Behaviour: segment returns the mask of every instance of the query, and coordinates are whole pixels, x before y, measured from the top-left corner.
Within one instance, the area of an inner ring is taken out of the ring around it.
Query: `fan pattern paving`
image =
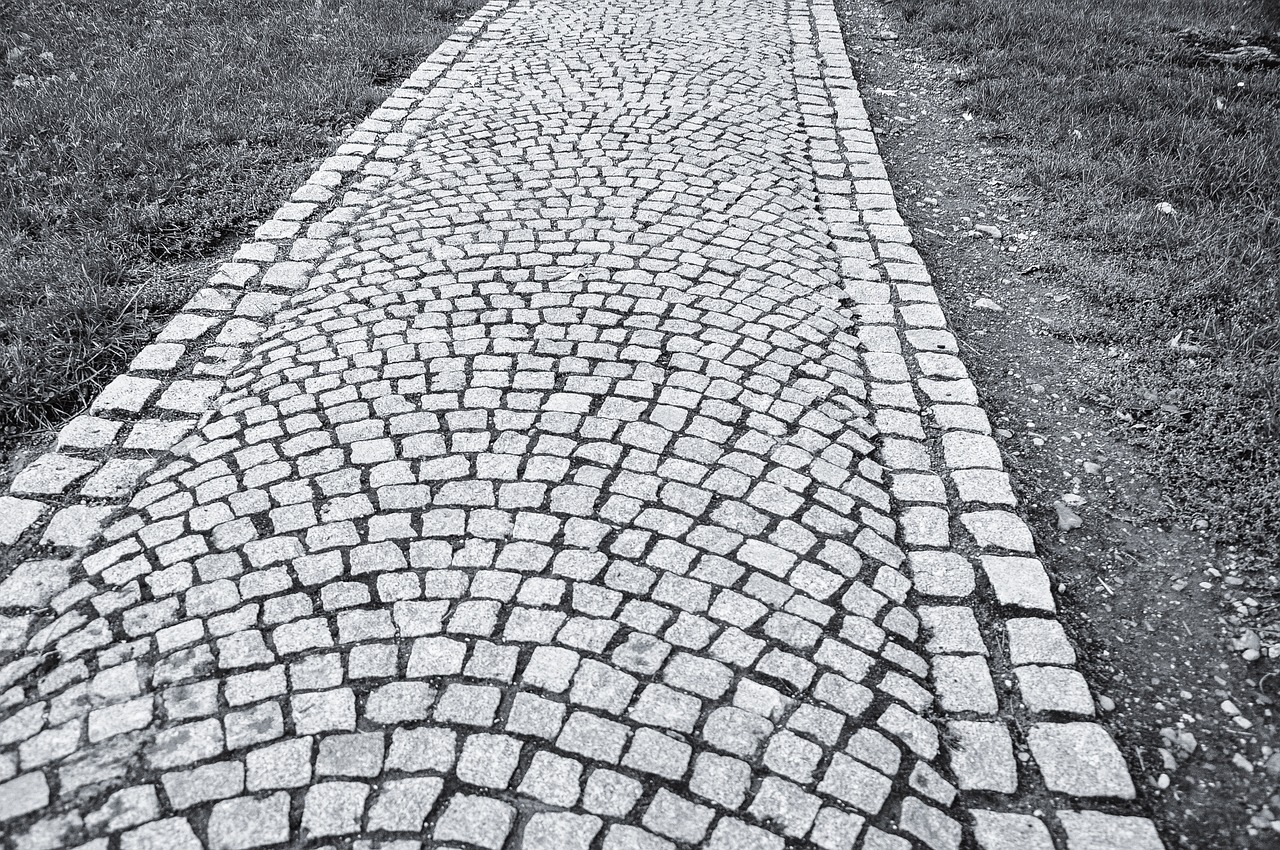
[[[6,616],[0,807],[6,849],[227,850],[262,847],[761,848],[1014,847],[1102,847],[1121,836],[1133,850],[1161,846],[1147,821],[1122,814],[1135,789],[1078,673],[987,427],[875,150],[830,5],[763,0],[520,1],[487,5],[341,148],[192,304],[5,497],[17,532],[48,550],[0,584]],[[1017,803],[1030,786],[1067,803],[1050,830]],[[1071,810],[1079,797],[1109,797],[1105,812]]]

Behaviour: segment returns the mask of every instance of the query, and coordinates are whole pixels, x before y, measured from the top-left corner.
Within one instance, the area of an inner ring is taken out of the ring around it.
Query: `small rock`
[[[1243,632],[1242,635],[1233,642],[1237,651],[1257,650],[1261,650],[1261,642],[1260,637],[1256,631],[1250,629]]]
[[[1167,215],[1175,215],[1177,212],[1176,208],[1171,204],[1167,202],[1161,202],[1155,205],[1156,210],[1161,213]]]
[[[993,225],[983,224],[978,224],[974,226],[974,230],[997,240],[1002,238],[1003,234],[1000,228]]]
[[[1232,763],[1246,772],[1252,774],[1254,771],[1254,766],[1249,760],[1240,753],[1235,753],[1232,758]]]
[[[1168,775],[1164,773],[1162,773],[1158,776],[1156,784],[1159,789],[1164,790],[1168,788],[1170,784],[1170,779]]]
[[[1099,695],[1097,698],[1097,702],[1100,709],[1105,712],[1109,712],[1115,710],[1115,702],[1109,697],[1105,695]]]
[[[1059,530],[1064,532],[1079,528],[1083,525],[1081,518],[1063,502],[1059,500],[1054,502],[1053,506],[1057,514],[1057,526]]]
[[[1102,466],[1096,462],[1090,461],[1083,462],[1083,469],[1086,474],[1094,475],[1099,474],[1102,470]]]
[[[1223,701],[1220,705],[1221,710],[1226,714],[1230,716],[1237,716],[1241,713],[1238,707],[1229,699]]]
[[[1003,312],[1004,308],[992,299],[983,297],[975,301],[973,307],[996,312]]]

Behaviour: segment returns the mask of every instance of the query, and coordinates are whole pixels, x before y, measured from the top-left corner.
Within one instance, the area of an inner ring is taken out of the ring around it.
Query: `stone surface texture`
[[[830,0],[495,0],[478,11],[342,144],[60,439],[58,451],[29,465],[3,500],[0,541],[36,553],[0,580],[0,848],[516,847],[549,848],[1016,847],[1159,847],[1151,822],[1128,816],[1134,791],[1119,751],[1094,713],[1026,526],[1014,512],[999,452],[880,160]],[[1062,820],[1019,814],[1024,793]],[[1037,712],[1030,744],[1012,716]]]

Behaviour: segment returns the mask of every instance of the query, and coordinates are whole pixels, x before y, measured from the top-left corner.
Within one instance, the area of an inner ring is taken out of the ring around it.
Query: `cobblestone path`
[[[523,0],[486,5],[342,146],[162,333],[0,500],[0,540],[18,553],[0,586],[0,824],[4,849],[179,850],[273,847],[773,850],[780,847],[1149,850],[1162,846],[1149,820],[1134,816],[1134,785],[1079,673],[984,416],[886,179],[828,0]]]

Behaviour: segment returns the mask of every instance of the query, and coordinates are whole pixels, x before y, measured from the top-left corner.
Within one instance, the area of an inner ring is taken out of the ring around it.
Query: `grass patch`
[[[1089,301],[1073,332],[1095,343],[1120,346],[1132,353],[1110,387],[1099,387],[1099,401],[1124,407],[1135,422],[1134,439],[1150,448],[1165,486],[1185,518],[1204,518],[1221,539],[1244,539],[1270,546],[1280,539],[1280,311],[1280,3],[1271,0],[1050,0],[887,0],[903,19],[905,33],[934,56],[959,66],[955,78],[966,107],[981,123],[983,132],[1020,162],[1026,181],[1044,192],[1049,226],[1105,260],[1093,268],[1065,267],[1057,271]],[[1167,344],[1180,331],[1182,341],[1208,347],[1209,357],[1186,358]]]
[[[268,217],[347,127],[366,116],[479,2],[471,0],[0,0],[0,440],[53,423],[82,406],[184,302],[191,285],[167,283],[175,265],[209,257]]]

